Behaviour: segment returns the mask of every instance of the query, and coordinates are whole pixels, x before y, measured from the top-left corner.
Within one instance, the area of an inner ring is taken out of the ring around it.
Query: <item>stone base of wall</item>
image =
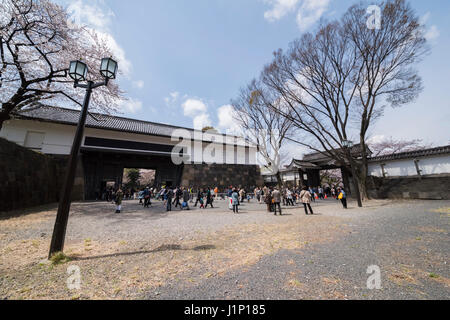
[[[450,174],[445,174],[443,175],[416,177],[381,178],[375,177],[371,177],[371,181],[369,190],[369,194],[372,198],[379,199],[412,199],[435,200],[450,200]]]
[[[253,190],[252,188],[263,185],[263,179],[258,166],[244,165],[204,164],[185,164],[184,167],[181,182],[181,186],[192,187],[209,187],[213,188],[218,187],[221,191],[230,186],[245,188],[248,191]]]
[[[1,138],[0,139],[0,212],[4,212],[32,207],[51,203],[55,203],[59,201],[60,194],[65,176],[65,172],[67,164],[67,157],[56,158],[33,151]],[[72,200],[79,200],[83,199],[84,187],[84,181],[77,180],[74,186],[74,191],[72,195]],[[82,164],[77,171],[77,177],[83,176]]]

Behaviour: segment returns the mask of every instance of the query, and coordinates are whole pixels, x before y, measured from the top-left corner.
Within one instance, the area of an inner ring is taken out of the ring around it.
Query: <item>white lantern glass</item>
[[[82,81],[86,80],[88,68],[86,64],[80,61],[74,61],[70,62],[69,72],[69,76],[75,81]]]
[[[110,79],[115,79],[118,67],[118,65],[116,61],[110,58],[103,58],[101,62],[100,72],[103,77]]]

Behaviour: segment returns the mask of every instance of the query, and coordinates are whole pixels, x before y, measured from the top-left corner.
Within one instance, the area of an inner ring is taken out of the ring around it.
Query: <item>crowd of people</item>
[[[124,192],[120,189],[114,190],[111,188],[102,195],[103,200],[116,203],[116,213],[121,213],[122,200],[127,200],[138,199],[140,204],[145,208],[151,207],[152,203],[152,199],[163,201],[166,211],[172,211],[172,207],[181,209],[190,210],[190,203],[196,208],[199,204],[200,209],[214,208],[213,204],[216,199],[229,199],[229,208],[235,213],[239,213],[239,206],[245,201],[249,202],[254,199],[261,204],[266,204],[268,212],[282,215],[282,211],[281,206],[292,206],[303,205],[306,215],[314,214],[311,205],[312,202],[332,198],[336,200],[340,200],[344,209],[347,209],[347,196],[345,190],[340,187],[331,186],[323,188],[322,186],[314,187],[292,188],[266,187],[256,187],[252,193],[248,193],[244,188],[236,188],[232,186],[220,193],[218,187],[212,188],[208,187],[198,188],[175,187],[175,188],[163,186],[161,189],[146,187],[138,191],[132,189]]]

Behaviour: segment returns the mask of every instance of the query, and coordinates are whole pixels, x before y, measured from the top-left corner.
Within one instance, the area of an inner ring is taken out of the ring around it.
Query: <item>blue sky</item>
[[[190,127],[209,124],[224,131],[233,125],[229,113],[229,102],[237,95],[239,88],[258,75],[264,65],[271,60],[272,52],[279,48],[286,48],[291,41],[306,31],[313,30],[319,18],[329,19],[340,17],[356,0],[130,0],[61,0],[76,18],[107,35],[120,61],[119,67],[124,73],[118,80],[130,99],[123,107],[123,116],[145,120]],[[423,78],[425,89],[417,101],[398,109],[387,109],[384,117],[372,127],[371,134],[376,139],[383,136],[408,139],[419,138],[435,145],[444,145],[450,142],[450,67],[447,59],[450,49],[450,2],[446,0],[411,0],[411,5],[426,22],[432,53],[420,64],[420,74]]]

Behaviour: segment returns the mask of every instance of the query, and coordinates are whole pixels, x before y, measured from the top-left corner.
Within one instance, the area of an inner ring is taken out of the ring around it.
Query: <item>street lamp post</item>
[[[88,68],[86,64],[80,61],[71,61],[69,69],[69,75],[75,82],[73,87],[86,89],[86,92],[82,109],[68,162],[65,180],[59,204],[49,252],[49,260],[55,253],[63,251],[68,220],[71,203],[71,195],[73,187],[77,165],[77,161],[82,140],[92,90],[101,86],[106,86],[110,79],[115,79],[118,65],[117,62],[110,58],[105,58],[101,60],[100,73],[105,77],[104,81],[97,83],[88,80],[86,84],[80,84],[79,81],[85,81],[87,76]]]
[[[355,195],[357,199],[358,207],[363,207],[360,194],[360,191],[357,179],[356,172],[355,162],[354,161],[351,153],[351,149],[353,146],[353,142],[348,140],[345,140],[341,142],[346,152],[350,165],[353,178],[353,183],[355,190]]]

